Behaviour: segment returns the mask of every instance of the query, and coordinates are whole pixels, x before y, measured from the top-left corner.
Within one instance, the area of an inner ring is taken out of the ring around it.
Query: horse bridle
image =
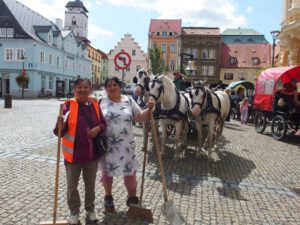
[[[158,100],[163,92],[164,92],[164,87],[162,81],[156,78],[154,78],[149,84],[152,82],[151,89],[153,89],[155,85],[155,83],[159,83],[157,84],[161,85],[158,89],[159,94],[157,95],[159,96],[156,96],[152,94],[148,95],[152,97],[157,101],[158,101]]]
[[[196,104],[197,106],[198,104],[201,109],[205,101],[206,96],[206,92],[204,87],[202,86],[195,86],[193,89],[197,90],[195,91],[195,95],[198,96],[200,89],[204,94],[202,103],[198,102],[194,102],[193,99],[192,93],[191,92],[193,91],[190,91],[189,95],[190,94],[192,109]]]
[[[144,75],[146,76],[144,80],[144,85],[138,84],[136,85],[142,89],[142,92],[146,91],[144,90],[149,91],[149,85],[150,79],[147,75],[147,72],[145,71],[140,71],[139,73],[138,71],[138,76],[140,80],[143,76]]]

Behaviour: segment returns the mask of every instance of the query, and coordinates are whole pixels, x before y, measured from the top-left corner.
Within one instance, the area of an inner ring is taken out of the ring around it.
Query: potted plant
[[[25,70],[21,70],[23,71],[16,77],[16,81],[18,85],[22,90],[22,98],[24,98],[24,90],[27,86],[28,88],[28,86],[30,79],[27,75]]]

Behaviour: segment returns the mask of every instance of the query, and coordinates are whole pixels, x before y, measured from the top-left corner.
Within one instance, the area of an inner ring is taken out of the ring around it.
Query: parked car
[[[134,93],[136,86],[136,84],[134,83],[131,83],[127,84],[124,88],[124,94],[127,94],[132,95]]]

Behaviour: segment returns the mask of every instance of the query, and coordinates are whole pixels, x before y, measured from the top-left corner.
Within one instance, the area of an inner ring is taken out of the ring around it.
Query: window
[[[53,77],[49,77],[49,82],[48,80],[49,84],[48,82],[49,86],[49,89],[52,90],[53,88]]]
[[[60,58],[61,57],[57,56],[56,63],[57,66],[60,66]]]
[[[216,50],[214,49],[209,49],[209,59],[216,59]]]
[[[0,28],[0,37],[6,37],[7,31],[6,33],[6,28]]]
[[[48,43],[51,44],[52,42],[52,37],[51,33],[48,33]]]
[[[65,59],[65,67],[67,70],[68,66],[68,59]]]
[[[50,53],[48,57],[50,58],[48,58],[49,64],[49,65],[53,65],[53,55],[51,54]]]
[[[136,50],[132,50],[132,56],[135,56],[136,54]]]
[[[233,80],[233,73],[225,73],[224,75],[224,79],[227,80]]]
[[[175,70],[175,62],[176,61],[172,60],[170,62],[170,70],[173,71]]]
[[[0,28],[0,37],[14,37],[14,28]]]
[[[260,63],[260,59],[256,57],[253,57],[252,60],[252,64],[255,65],[259,65]]]
[[[115,72],[118,72],[119,70],[119,68],[115,67]]]
[[[165,36],[163,37],[167,36],[167,31],[162,31],[162,36]]]
[[[201,67],[202,73],[202,75],[207,76],[208,74],[208,66],[203,66]]]
[[[237,38],[237,39],[234,40],[234,42],[241,42],[241,40]]]
[[[40,54],[40,61],[41,63],[45,63],[45,53],[41,51]]]
[[[41,88],[47,89],[46,88],[46,77],[45,76],[41,76]]]
[[[16,61],[24,61],[25,60],[24,56],[25,50],[23,49],[16,49],[15,53],[16,57]]]
[[[173,36],[173,32],[169,32],[169,36]]]
[[[194,48],[196,49],[191,49],[191,54],[193,55],[194,59],[197,59],[198,57],[198,49]]]
[[[72,18],[72,23],[71,21],[72,25],[76,25],[76,17],[74,15]]]
[[[247,41],[252,43],[255,42],[252,38],[249,38]]]
[[[210,76],[214,76],[215,71],[215,67],[213,66],[208,66],[208,75]]]
[[[14,49],[12,48],[5,48],[5,61],[13,61],[14,59]]]
[[[170,43],[170,51],[171,53],[175,53],[176,51],[176,46],[173,42],[171,45]]]
[[[235,57],[230,57],[229,62],[232,66],[233,65],[237,63],[237,58]]]
[[[209,49],[205,48],[203,49],[202,50],[202,59],[207,59],[208,57],[208,50]]]
[[[158,36],[160,36],[160,33],[158,32],[155,34]]]
[[[162,44],[161,47],[162,52],[165,53],[166,53],[166,44]]]

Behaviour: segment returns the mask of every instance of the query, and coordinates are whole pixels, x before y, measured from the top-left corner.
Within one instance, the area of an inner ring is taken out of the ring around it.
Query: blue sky
[[[147,52],[147,44],[149,24],[151,19],[182,19],[183,26],[219,27],[222,31],[227,28],[252,28],[265,35],[269,42],[273,42],[269,31],[276,30],[280,30],[280,25],[282,17],[283,4],[283,0],[82,0],[89,12],[89,32],[88,37],[91,41],[93,46],[107,53],[121,40],[125,33],[130,33],[135,39],[145,52]],[[56,17],[64,20],[65,6],[68,0],[18,0],[54,22]]]

